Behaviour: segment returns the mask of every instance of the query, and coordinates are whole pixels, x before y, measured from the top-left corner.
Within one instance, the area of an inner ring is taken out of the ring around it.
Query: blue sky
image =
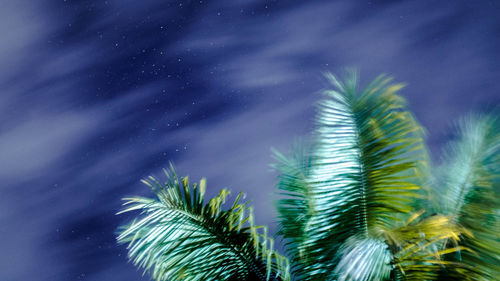
[[[387,73],[408,85],[403,92],[416,116],[429,131],[428,144],[437,153],[449,135],[451,122],[468,112],[488,110],[500,102],[500,17],[500,4],[495,1],[263,1],[244,0],[190,1],[117,0],[99,1],[19,1],[2,1],[0,17],[0,175],[2,194],[0,198],[0,280],[149,280],[127,262],[125,249],[114,244],[114,230],[127,218],[114,216],[124,196],[151,193],[138,182],[144,176],[156,174],[172,160],[180,175],[190,175],[194,180],[206,176],[210,195],[223,187],[245,192],[254,205],[258,222],[275,228],[275,213],[272,206],[275,175],[270,168],[272,146],[286,152],[296,138],[307,134],[313,129],[314,105],[326,84],[321,74],[327,71],[339,73],[346,67],[358,67],[364,83],[381,73]]]

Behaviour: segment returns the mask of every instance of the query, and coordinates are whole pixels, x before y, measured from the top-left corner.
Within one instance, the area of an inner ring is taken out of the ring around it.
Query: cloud
[[[77,147],[87,136],[88,132],[99,122],[98,118],[89,118],[86,115],[73,112],[60,112],[56,114],[47,113],[39,116],[34,116],[30,119],[26,121],[18,123],[15,127],[2,132],[0,135],[0,153],[2,157],[0,161],[0,177],[6,185],[27,178],[37,178],[45,174],[58,167],[66,153]]]

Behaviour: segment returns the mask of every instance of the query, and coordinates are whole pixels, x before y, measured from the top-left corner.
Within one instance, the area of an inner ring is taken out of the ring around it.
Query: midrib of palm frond
[[[368,187],[370,183],[368,183],[370,176],[367,172],[367,168],[368,164],[365,157],[363,148],[363,144],[366,140],[364,139],[364,135],[361,131],[361,123],[362,121],[358,115],[351,111],[353,117],[355,121],[355,137],[356,143],[355,147],[358,151],[358,157],[357,161],[360,165],[359,164],[360,186],[360,190],[361,196],[359,205],[361,206],[361,211],[359,215],[362,218],[359,220],[361,225],[360,228],[364,230],[364,236],[369,238],[368,206],[368,202],[367,195],[369,191]],[[353,107],[351,104],[351,108]]]
[[[480,158],[480,151],[482,151],[484,146],[484,139],[481,138],[474,148],[470,155],[467,155],[470,157],[466,163],[467,167],[465,169],[466,173],[462,174],[462,179],[459,185],[459,193],[457,197],[459,199],[455,201],[456,203],[451,212],[454,216],[454,220],[457,221],[459,220],[459,215],[465,202],[467,196],[473,187],[474,176],[474,172],[472,168],[477,166],[481,162]]]

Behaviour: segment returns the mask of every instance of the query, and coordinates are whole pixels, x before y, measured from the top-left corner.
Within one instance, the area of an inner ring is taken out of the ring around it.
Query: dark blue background
[[[469,111],[488,109],[500,103],[500,4],[496,1],[262,1],[244,0],[192,1],[148,0],[68,1],[0,0],[0,281],[32,280],[149,280],[127,262],[125,249],[114,244],[114,230],[125,218],[114,215],[126,195],[151,193],[138,182],[141,177],[157,173],[172,159],[181,175],[190,175],[194,180],[206,175],[210,195],[223,187],[245,192],[254,203],[258,222],[276,227],[272,193],[275,174],[269,169],[271,146],[286,152],[296,136],[307,134],[312,128],[315,102],[325,84],[321,73],[325,71],[340,72],[346,65],[359,67],[364,82],[382,72],[391,74],[409,86],[403,91],[417,117],[429,131],[429,145],[435,153],[447,138],[451,121]]]

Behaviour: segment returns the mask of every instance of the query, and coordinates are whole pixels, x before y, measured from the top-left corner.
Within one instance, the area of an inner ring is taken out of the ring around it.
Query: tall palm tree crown
[[[318,106],[315,128],[309,145],[297,145],[289,156],[274,151],[276,162],[273,166],[279,172],[277,189],[279,193],[278,208],[281,235],[288,258],[274,251],[274,240],[268,236],[266,227],[255,225],[251,206],[241,201],[241,194],[230,204],[223,208],[230,192],[224,189],[219,195],[205,202],[206,180],[191,185],[187,177],[178,179],[172,166],[166,173],[166,183],[151,177],[143,181],[156,193],[156,198],[126,197],[122,212],[141,211],[135,220],[119,229],[118,242],[127,244],[129,257],[134,264],[150,273],[155,280],[284,280],[346,280],[359,281],[394,280],[500,280],[500,129],[498,117],[491,115],[470,115],[457,123],[458,133],[445,149],[441,166],[432,169],[424,139],[425,131],[407,109],[405,100],[398,94],[403,85],[393,83],[390,77],[381,75],[363,89],[359,89],[357,74],[351,71],[344,80],[329,74],[325,75],[330,84]]]

